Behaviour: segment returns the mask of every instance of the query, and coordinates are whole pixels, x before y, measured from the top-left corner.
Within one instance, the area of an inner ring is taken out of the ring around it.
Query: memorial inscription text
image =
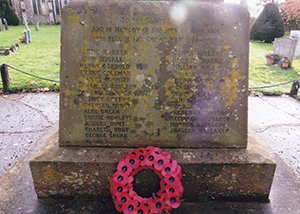
[[[215,41],[218,41],[223,32],[221,27],[204,27],[194,33],[191,25],[184,29],[178,28],[166,17],[149,17],[145,16],[135,18],[122,16],[117,25],[113,26],[106,23],[99,23],[97,27],[93,27],[90,37],[94,43],[99,43],[99,47],[84,44],[80,50],[81,92],[86,97],[81,104],[84,110],[85,130],[86,139],[126,139],[141,127],[145,135],[158,138],[163,130],[178,137],[191,133],[195,135],[220,134],[229,133],[228,123],[238,115],[233,115],[230,105],[235,101],[231,97],[233,90],[237,90],[238,84],[230,82],[233,76],[238,79],[239,64],[229,46],[223,45],[214,46]],[[156,124],[153,118],[146,116],[150,112],[157,111],[165,122]],[[224,69],[229,71],[230,75],[228,79],[224,78]],[[217,109],[213,107],[217,103],[222,103],[223,109]],[[146,111],[142,116],[133,116],[137,111]],[[235,69],[231,67],[224,68],[225,63],[236,65]],[[231,56],[228,61],[223,55]]]

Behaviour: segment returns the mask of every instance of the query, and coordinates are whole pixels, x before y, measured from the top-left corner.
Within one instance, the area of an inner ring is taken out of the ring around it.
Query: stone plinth
[[[173,158],[177,160],[181,165],[183,170],[183,177],[182,181],[185,191],[183,198],[187,201],[194,202],[211,199],[230,200],[236,200],[268,201],[268,197],[272,182],[275,169],[275,163],[266,156],[261,154],[252,148],[247,150],[225,150],[201,149],[197,150],[185,149],[170,149]],[[98,148],[63,148],[58,146],[57,134],[51,138],[47,147],[43,149],[30,163],[36,191],[39,197],[83,195],[90,195],[99,196],[110,199],[111,197],[109,190],[109,177],[115,172],[117,163],[121,157],[125,155],[128,149]],[[141,181],[145,187],[153,180],[149,178]],[[249,142],[253,144],[253,138]]]

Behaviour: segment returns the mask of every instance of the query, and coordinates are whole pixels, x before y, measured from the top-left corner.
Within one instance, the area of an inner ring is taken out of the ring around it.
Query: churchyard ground
[[[41,25],[39,31],[35,31],[34,26],[30,26],[32,34],[32,41],[29,45],[21,44],[19,49],[13,54],[8,56],[0,55],[0,64],[7,64],[17,68],[28,73],[50,79],[59,80],[60,49],[60,26],[56,25]],[[35,91],[39,88],[47,88],[51,90],[59,90],[59,83],[51,82],[32,77],[21,73],[11,69],[9,69],[9,74],[11,78],[11,91],[20,91],[24,90]],[[0,31],[0,46],[10,46],[19,42],[19,37],[21,37],[24,30],[24,26],[19,26],[15,27],[11,26],[8,31]]]
[[[32,32],[33,42],[28,45],[21,45],[19,50],[9,56],[0,55],[0,64],[7,64],[29,73],[46,78],[54,80],[59,80],[60,49],[60,25],[41,25],[39,31],[34,31],[34,26],[29,26]],[[261,86],[271,85],[288,81],[300,79],[300,58],[296,58],[293,63],[293,68],[288,70],[281,69],[277,66],[266,66],[264,55],[272,51],[272,44],[268,44],[259,42],[250,42],[250,55],[249,78],[249,88]],[[43,80],[26,75],[11,69],[8,70],[11,78],[11,91],[26,91],[51,90],[55,91],[59,89],[59,84]],[[24,26],[19,26],[15,27],[10,27],[9,31],[0,32],[0,46],[8,46],[17,43],[19,38],[24,30]],[[269,88],[255,89],[256,92],[260,92],[267,95],[278,95],[290,92],[291,84],[287,84],[281,86]],[[2,89],[2,85],[0,85],[0,89]]]

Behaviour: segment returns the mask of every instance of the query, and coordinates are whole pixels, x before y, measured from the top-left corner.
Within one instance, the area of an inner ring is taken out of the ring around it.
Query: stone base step
[[[177,160],[181,164],[183,173],[182,181],[184,188],[184,194],[182,198],[188,202],[195,202],[211,200],[240,201],[254,201],[267,202],[274,175],[276,164],[265,155],[260,153],[253,146],[246,150],[194,149],[165,149],[172,154],[172,158]],[[50,138],[46,147],[42,149],[30,163],[34,184],[38,197],[84,195],[99,196],[103,198],[111,198],[109,190],[109,178],[115,172],[118,161],[127,153],[128,149],[120,148],[91,148],[59,147],[57,133]],[[154,177],[144,176],[138,181],[146,187],[151,186],[155,182],[159,182]],[[139,193],[144,190],[135,190]]]

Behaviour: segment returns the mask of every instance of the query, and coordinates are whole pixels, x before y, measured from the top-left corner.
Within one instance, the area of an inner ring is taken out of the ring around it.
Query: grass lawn
[[[33,41],[31,44],[27,45],[22,44],[20,48],[15,54],[8,56],[4,56],[0,55],[0,64],[8,64],[30,73],[47,78],[59,81],[60,46],[60,25],[42,25],[40,27],[40,31],[35,31],[34,26],[30,26],[32,33]],[[300,58],[294,60],[293,69],[284,70],[276,66],[269,66],[265,65],[265,60],[264,55],[272,51],[272,44],[268,44],[256,42],[250,42],[250,63],[249,82],[250,88],[260,86],[271,85],[296,79],[300,81]],[[11,86],[13,90],[35,90],[38,88],[48,88],[52,90],[58,90],[59,84],[37,79],[20,73],[9,68],[9,72],[12,79]],[[17,27],[10,27],[9,31],[0,32],[0,46],[12,45],[18,42],[18,37],[21,36],[25,26],[19,26]],[[261,92],[264,94],[278,94],[289,93],[292,84],[266,89],[256,89],[255,91]],[[0,83],[0,90],[2,86]]]
[[[0,55],[0,64],[7,64],[29,73],[46,78],[55,80],[59,80],[60,47],[60,26],[56,25],[41,25],[39,31],[35,31],[34,26],[30,26],[32,33],[32,43],[28,45],[21,44],[19,49],[14,54],[7,56]],[[9,68],[9,72],[11,79],[11,86],[12,90],[34,90],[38,88],[48,88],[52,90],[58,90],[59,84],[42,80],[20,73]],[[8,31],[0,31],[0,46],[10,46],[18,42],[18,39],[22,34],[24,30],[24,26],[11,27],[11,26]],[[2,88],[2,84],[0,84],[0,88]]]
[[[264,55],[272,51],[272,44],[267,44],[259,42],[250,42],[250,55],[249,78],[249,88],[275,84],[285,82],[292,80],[300,80],[300,58],[294,59],[293,64],[293,69],[284,70],[277,66],[270,66],[266,65],[265,59]],[[267,95],[268,94],[274,95],[278,94],[289,93],[291,88],[291,84],[270,88],[258,89],[254,89]]]

